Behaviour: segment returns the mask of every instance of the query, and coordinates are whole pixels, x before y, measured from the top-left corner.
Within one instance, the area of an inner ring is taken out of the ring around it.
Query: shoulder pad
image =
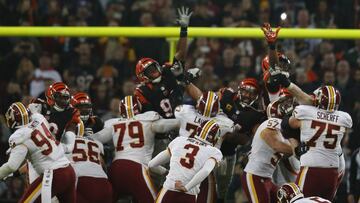
[[[234,122],[230,119],[227,117],[223,115],[218,115],[215,117],[216,123],[217,123],[221,126],[225,126],[231,128],[234,124]]]
[[[195,112],[195,107],[191,105],[181,105],[177,106],[174,112],[176,118],[181,117],[185,114],[188,113],[195,113],[196,111]]]
[[[304,120],[313,119],[312,117],[312,113],[317,110],[317,108],[312,106],[304,105],[298,105],[300,106],[296,106],[292,114],[294,117],[300,120]]]
[[[281,130],[281,122],[282,120],[278,118],[270,118],[266,121],[264,122],[268,122],[267,123],[266,127],[270,129],[277,130]]]
[[[347,112],[339,111],[340,115],[343,117],[342,122],[343,125],[347,128],[351,128],[353,124],[352,118],[351,117]]]
[[[114,118],[110,119],[104,122],[104,128],[109,127],[111,127],[113,124],[121,121],[125,119],[122,118]]]
[[[135,121],[136,120],[143,121],[155,121],[160,119],[161,117],[157,112],[153,111],[147,111],[147,112],[140,114],[134,116]]]
[[[22,127],[14,132],[9,138],[9,144],[10,148],[14,148],[14,147],[23,143],[29,136],[30,138],[31,130],[31,129],[26,127]]]

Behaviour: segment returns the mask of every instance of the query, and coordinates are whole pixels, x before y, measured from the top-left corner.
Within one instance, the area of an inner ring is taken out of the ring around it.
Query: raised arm
[[[155,121],[151,124],[151,128],[153,132],[158,133],[165,133],[170,131],[176,129],[180,128],[180,121],[177,119],[160,119]]]
[[[189,8],[188,8],[183,7],[178,9],[178,13],[179,17],[177,20],[181,27],[180,34],[180,38],[177,47],[177,51],[175,55],[175,58],[180,61],[185,61],[185,59],[187,51],[187,31],[191,15],[192,15],[192,12],[189,12]]]
[[[108,143],[112,138],[113,129],[112,128],[114,127],[110,126],[106,126],[105,128],[100,131],[89,136],[91,138],[97,140],[102,143],[105,144],[103,143]]]
[[[273,31],[269,23],[264,23],[262,28],[261,28],[264,33],[266,41],[267,41],[269,49],[268,50],[269,61],[270,67],[274,67],[279,64],[277,52],[276,47],[276,42],[278,34],[281,28],[279,27],[276,28],[275,32]]]

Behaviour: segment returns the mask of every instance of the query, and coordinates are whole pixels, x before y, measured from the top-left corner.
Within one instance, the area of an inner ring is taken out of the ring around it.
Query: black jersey
[[[222,109],[227,116],[235,122],[233,123],[239,124],[241,127],[240,133],[243,133],[252,136],[252,131],[255,126],[260,124],[266,119],[266,115],[264,111],[260,111],[256,110],[256,107],[252,108],[253,107],[244,107],[240,105],[239,99],[236,92],[235,92],[230,89],[222,89],[220,92],[221,95],[220,100],[220,104]],[[224,156],[227,156],[235,154],[235,150],[237,145],[236,143],[231,143],[226,140],[225,139],[221,146],[221,150]]]
[[[159,113],[162,117],[167,118],[174,118],[174,111],[176,107],[182,103],[183,98],[184,88],[178,84],[176,79],[169,68],[162,68],[162,80],[158,83],[150,83],[140,84],[136,89],[134,94],[137,96],[142,105],[142,112],[151,111],[155,111]]]
[[[85,133],[87,134],[91,134],[96,133],[103,129],[104,127],[104,122],[97,116],[90,116],[90,118],[84,123]]]
[[[78,110],[70,106],[63,111],[58,111],[53,108],[47,104],[44,100],[38,99],[36,99],[34,103],[41,105],[41,111],[40,113],[46,118],[50,125],[50,129],[53,134],[55,135],[56,139],[56,140],[60,141],[61,137],[65,131],[65,129],[71,125],[77,125],[81,123],[80,118],[80,114]]]

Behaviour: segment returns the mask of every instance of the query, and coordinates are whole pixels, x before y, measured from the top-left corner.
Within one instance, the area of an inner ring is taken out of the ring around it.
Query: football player
[[[169,64],[162,66],[156,61],[150,58],[143,58],[139,60],[136,66],[136,73],[137,77],[141,83],[136,89],[134,94],[138,97],[142,107],[142,112],[151,111],[156,111],[164,118],[173,118],[175,109],[178,105],[182,104],[184,88],[183,85],[177,84],[181,81],[186,81],[184,86],[192,86],[188,79],[184,79],[184,75],[189,75],[184,73],[184,63],[187,47],[187,29],[192,12],[190,12],[188,8],[181,7],[178,11],[179,17],[178,21],[181,27],[180,36],[176,53],[174,59],[174,63],[170,65]]]
[[[61,82],[56,82],[48,87],[46,94],[46,101],[40,99],[36,99],[33,103],[29,104],[30,111],[42,114],[47,119],[50,124],[50,128],[51,132],[55,135],[56,140],[64,142],[66,144],[65,151],[66,153],[70,153],[72,151],[75,138],[76,135],[83,135],[83,124],[81,120],[79,111],[70,105],[70,98],[71,100],[70,90],[67,85]]]
[[[35,113],[31,115],[30,111],[20,102],[16,102],[11,105],[5,114],[7,126],[11,129],[16,131],[9,137],[9,143],[11,150],[8,162],[4,164],[0,167],[0,181],[17,170],[26,159],[31,163],[35,170],[40,176],[33,181],[23,195],[19,202],[51,202],[51,197],[56,196],[62,202],[75,202],[76,199],[75,184],[76,179],[74,170],[70,164],[69,160],[65,156],[63,149],[54,138],[49,129],[50,126],[46,119],[41,114]]]
[[[192,138],[183,137],[181,136],[172,141],[169,145],[167,149],[160,153],[149,162],[149,169],[165,174],[168,171],[160,165],[170,162],[170,169],[162,188],[157,197],[156,202],[163,203],[169,202],[174,203],[181,203],[186,202],[191,203],[196,203],[196,197],[199,193],[200,184],[210,173],[214,168],[222,159],[222,153],[214,146],[219,136],[219,126],[214,119],[204,122],[198,127],[196,135]]]
[[[157,194],[147,170],[147,164],[151,159],[154,148],[155,133],[164,133],[179,127],[177,119],[162,119],[160,115],[154,111],[150,111],[140,114],[141,110],[141,105],[137,98],[132,96],[127,96],[120,102],[120,112],[123,118],[111,119],[105,122],[105,128],[97,133],[89,136],[103,143],[106,143],[112,140],[115,147],[115,157],[110,167],[109,174],[109,178],[113,188],[113,201],[117,201],[120,195],[130,195],[137,202],[143,203],[154,202],[156,195]]]
[[[94,115],[93,114],[92,103],[90,98],[87,93],[82,92],[78,92],[71,97],[71,105],[77,109],[78,109],[80,114],[80,118],[82,121],[84,125],[84,133],[88,135],[90,135],[99,131],[103,129],[104,125],[104,123],[98,116]]]
[[[191,105],[182,105],[177,107],[175,111],[175,116],[180,122],[179,136],[189,137],[193,138],[196,134],[196,129],[200,126],[202,122],[212,119],[215,119],[220,128],[220,137],[217,143],[216,142],[216,147],[220,148],[222,143],[224,139],[234,139],[230,136],[236,135],[235,130],[234,122],[228,118],[224,114],[220,113],[220,104],[218,95],[214,92],[210,91],[204,93],[197,102],[196,108]],[[213,173],[211,173],[208,178],[203,181],[200,186],[200,192],[197,198],[197,202],[212,202],[216,201],[216,191],[215,178]],[[245,137],[243,142],[242,140],[242,144],[245,144],[247,140]]]
[[[276,46],[276,42],[280,28],[281,27],[277,27],[275,31],[273,31],[269,23],[264,23],[262,30],[264,34],[266,40],[268,44],[269,52],[268,50],[268,55],[264,57],[261,64],[263,73],[263,79],[265,86],[265,88],[268,94],[269,99],[269,103],[274,101],[279,97],[281,92],[279,91],[282,89],[281,85],[272,83],[269,82],[270,74],[269,69],[277,67],[283,71],[288,72],[291,64],[289,59],[283,54],[277,51]]]
[[[291,114],[294,106],[294,99],[290,94],[285,94],[272,103],[267,108],[268,120],[264,121],[258,128],[253,138],[251,151],[249,156],[249,160],[246,166],[241,180],[246,196],[250,202],[260,202],[265,203],[276,202],[276,194],[277,186],[272,182],[272,177],[279,160],[285,155],[290,157],[293,153],[293,148],[289,141],[284,138],[281,132],[281,119],[285,116]]]
[[[29,104],[29,110],[33,113],[40,113],[46,118],[50,125],[50,130],[53,135],[55,135],[55,139],[61,142],[64,149],[65,153],[71,153],[73,149],[76,135],[83,135],[83,129],[84,129],[82,121],[81,122],[79,111],[70,105],[70,90],[67,85],[61,82],[56,82],[48,87],[46,91],[46,101],[38,98],[33,103]],[[38,176],[38,175],[31,164],[28,164],[29,182],[33,182]]]
[[[319,196],[326,199],[333,200],[338,186],[338,183],[341,179],[344,168],[343,153],[342,155],[341,141],[347,130],[352,127],[352,118],[348,113],[338,110],[341,100],[341,95],[339,91],[332,86],[322,86],[315,90],[313,96],[307,94],[289,80],[286,75],[280,70],[273,70],[271,78],[272,82],[277,83],[288,89],[290,93],[294,95],[301,105],[296,107],[293,114],[289,119],[282,123],[283,129],[300,129],[301,133],[300,136],[301,142],[305,142],[309,149],[300,159],[301,166],[301,170],[297,178],[296,182],[300,187],[306,197],[311,196]],[[323,187],[316,187],[321,184]]]
[[[75,140],[74,148],[70,157],[71,162],[72,160],[72,165],[75,171],[77,179],[77,184],[76,188],[77,194],[77,203],[92,203],[100,202],[111,203],[112,201],[112,187],[105,172],[103,168],[104,162],[103,158],[104,152],[103,145],[99,142],[88,137],[89,136],[83,137],[77,136]]]
[[[324,199],[320,197],[315,196],[311,197],[307,197],[305,198],[299,187],[294,183],[284,183],[279,189],[277,193],[277,197],[278,203],[332,203],[328,200]]]

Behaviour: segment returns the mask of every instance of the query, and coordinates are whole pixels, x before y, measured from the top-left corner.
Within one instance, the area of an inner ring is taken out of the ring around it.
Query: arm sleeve
[[[4,164],[0,167],[0,180],[6,177],[18,169],[25,159],[28,151],[27,147],[24,145],[18,145],[12,149],[10,155],[8,162]]]
[[[153,122],[152,123],[151,128],[153,132],[158,133],[165,133],[172,130],[180,127],[180,121],[177,119],[160,119]]]
[[[168,162],[169,162],[171,156],[168,150],[169,149],[165,150],[160,153],[149,162],[148,166],[150,169],[152,171],[161,175],[165,174],[167,171],[168,170],[160,165],[167,163]]]
[[[185,185],[186,190],[188,191],[194,187],[195,186],[201,183],[210,173],[214,168],[216,164],[216,161],[212,158],[207,160],[201,170],[197,172],[193,178],[191,179],[189,183]]]
[[[62,141],[62,145],[64,149],[65,153],[71,153],[73,151],[74,147],[75,140],[76,136],[74,132],[70,131],[67,131],[62,138],[61,143]]]
[[[105,143],[109,142],[112,138],[112,131],[113,133],[112,127],[105,127],[105,128],[98,132],[94,134],[89,136],[91,138],[97,140],[102,143],[104,144]]]

